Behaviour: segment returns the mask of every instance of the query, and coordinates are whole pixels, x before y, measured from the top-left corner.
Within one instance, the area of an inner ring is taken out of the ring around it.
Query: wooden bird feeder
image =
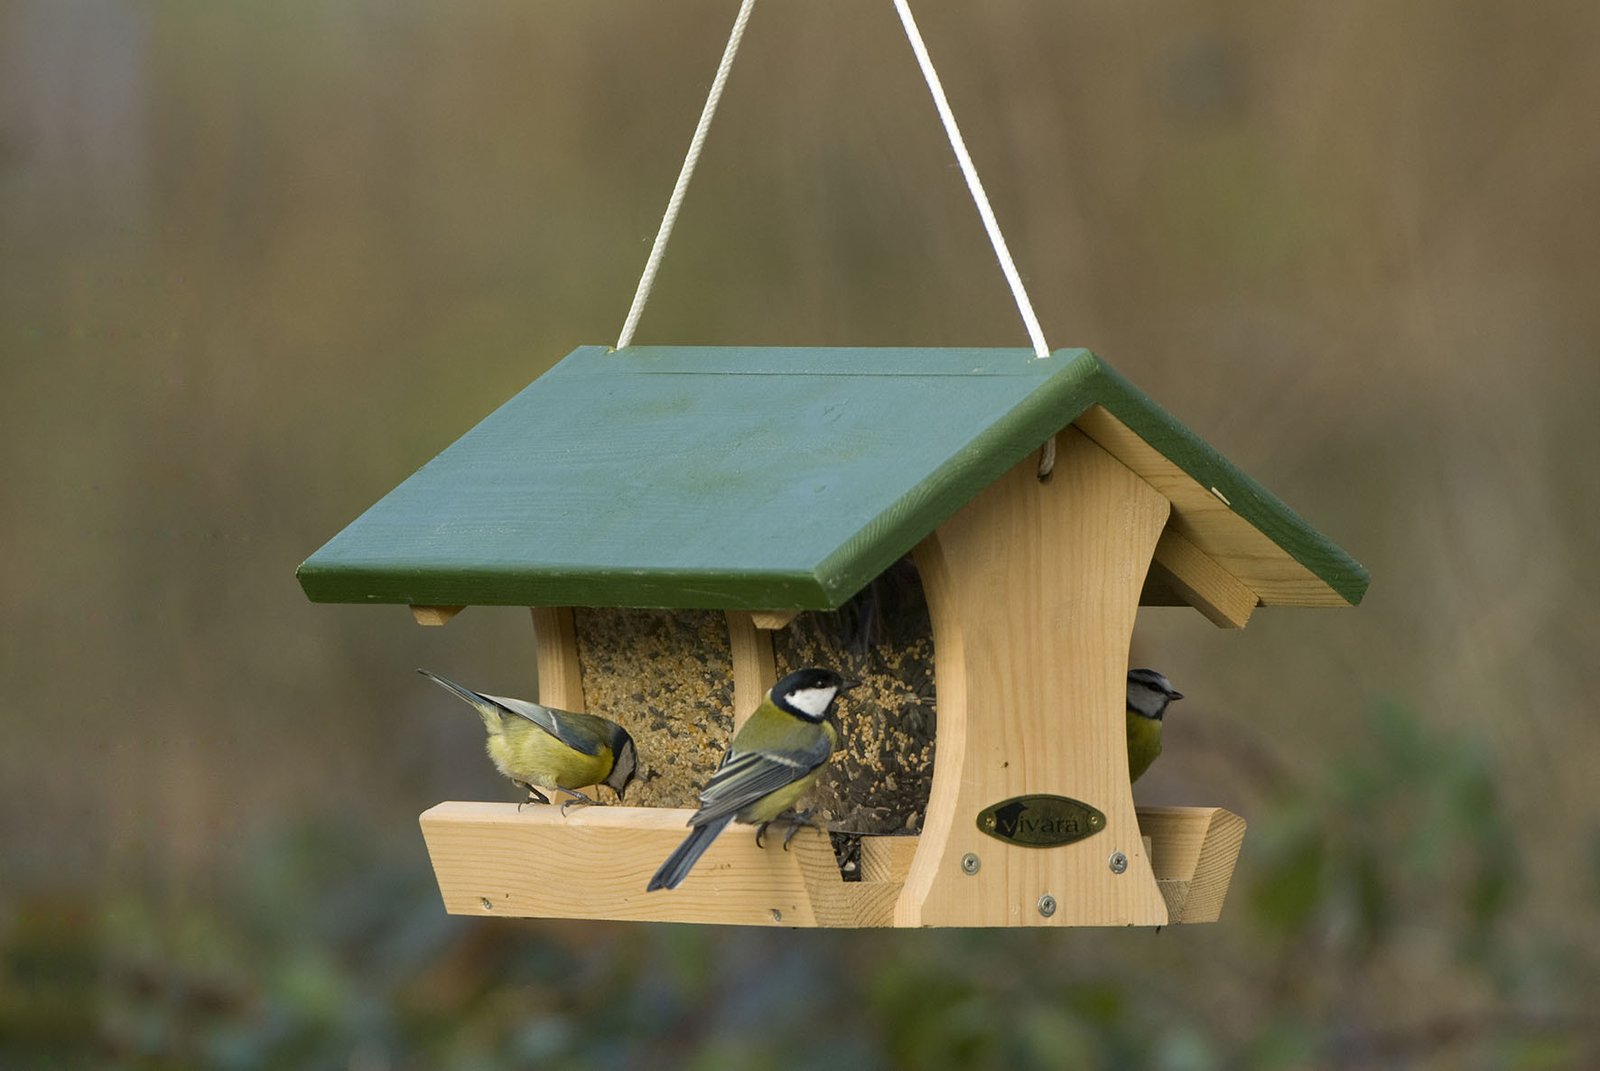
[[[1140,604],[1190,604],[1219,627],[1242,627],[1258,605],[1339,606],[1358,603],[1368,583],[1364,569],[1087,350],[1060,350],[1041,360],[1025,349],[851,349],[590,346],[577,349],[395,489],[300,566],[299,580],[312,601],[409,604],[420,622],[439,625],[467,604],[533,607],[541,703],[603,713],[629,726],[654,774],[643,795],[678,807],[598,806],[574,810],[489,802],[441,802],[420,819],[447,910],[465,914],[800,926],[1159,925],[1217,919],[1244,833],[1243,819],[1216,807],[1134,808],[1127,769],[1123,700],[1131,634]],[[885,683],[865,715],[852,697],[841,712],[851,754],[834,759],[834,812],[905,782],[927,794],[902,816],[875,802],[847,839],[802,832],[788,852],[737,824],[724,832],[677,891],[645,893],[648,878],[684,835],[693,795],[734,728],[780,672],[827,641],[845,662],[876,646]],[[876,638],[858,616],[830,634],[829,617],[893,574],[926,606],[923,630]],[[1084,811],[1035,811],[1064,843],[1036,847],[1016,832],[1039,795],[1077,800]],[[1058,455],[1048,480],[1037,476],[1037,452],[1053,435]]]

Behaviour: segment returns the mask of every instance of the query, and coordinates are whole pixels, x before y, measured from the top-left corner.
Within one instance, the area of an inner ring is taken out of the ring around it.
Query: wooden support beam
[[[433,606],[411,605],[410,609],[416,622],[420,625],[429,626],[442,626],[463,610],[464,606]]]
[[[1215,625],[1226,628],[1244,628],[1259,601],[1256,593],[1170,525],[1163,533],[1154,553],[1154,562],[1165,574],[1164,581],[1185,602],[1198,610]]]
[[[531,611],[535,632],[536,660],[539,688],[539,702],[544,705],[570,711],[583,712],[587,709],[584,695],[573,616],[571,608],[533,607]]]
[[[753,621],[756,615],[743,611],[726,611],[729,634],[733,685],[734,732],[738,730],[753,712],[776,681],[776,666],[771,632],[760,627]]]

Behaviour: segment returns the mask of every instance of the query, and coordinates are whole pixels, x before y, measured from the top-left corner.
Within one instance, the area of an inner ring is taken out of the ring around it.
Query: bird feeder
[[[658,762],[657,806],[521,807],[512,802],[441,802],[420,819],[447,911],[463,914],[798,926],[1159,925],[1217,919],[1245,830],[1242,818],[1214,806],[1135,808],[1128,775],[1123,709],[1130,640],[1140,604],[1188,604],[1219,627],[1243,627],[1257,606],[1340,606],[1358,603],[1368,583],[1364,569],[1088,350],[1058,350],[1041,359],[1027,349],[863,349],[588,346],[575,350],[378,502],[301,566],[298,579],[312,601],[409,604],[420,622],[438,625],[469,604],[532,607],[540,703],[612,716],[635,732],[642,763]],[[845,700],[846,769],[835,771],[833,808],[868,818],[844,839],[803,831],[786,852],[775,836],[759,847],[747,826],[731,825],[677,890],[645,892],[650,875],[685,835],[693,787],[780,671],[828,646],[839,661],[872,656],[883,678],[869,718]],[[884,602],[913,607],[903,630],[874,633]],[[879,800],[891,779],[926,793],[926,800]],[[1053,438],[1055,466],[1041,479],[1036,453]]]

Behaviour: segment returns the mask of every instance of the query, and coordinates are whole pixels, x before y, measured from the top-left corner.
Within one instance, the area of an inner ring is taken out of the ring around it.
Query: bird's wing
[[[832,744],[819,732],[814,743],[781,753],[770,751],[731,752],[700,794],[701,807],[690,823],[699,826],[733,814],[765,796],[805,776],[828,760]]]
[[[572,749],[591,756],[599,754],[601,743],[600,739],[581,734],[570,721],[567,713],[524,700],[510,697],[486,696],[490,700],[500,705],[510,712],[528,720]]]

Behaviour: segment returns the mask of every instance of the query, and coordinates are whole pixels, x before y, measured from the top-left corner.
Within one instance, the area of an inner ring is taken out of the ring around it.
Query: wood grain
[[[429,606],[411,605],[410,609],[417,624],[427,626],[442,626],[447,623],[463,610],[464,606]]]
[[[690,810],[592,806],[561,815],[558,807],[517,808],[509,804],[446,802],[421,814],[420,822],[447,911],[454,914],[657,921],[793,927],[888,925],[899,886],[890,882],[842,882],[825,835],[802,829],[786,852],[778,835],[757,849],[753,827],[734,824],[717,838],[678,890],[644,892],[651,875],[686,834]]]
[[[535,631],[536,663],[539,686],[539,702],[545,706],[584,713],[587,709],[571,608],[532,607],[531,612]]]
[[[1293,557],[1263,531],[1240,516],[1237,510],[1249,489],[1232,484],[1224,502],[1210,486],[1201,483],[1103,407],[1093,406],[1078,417],[1074,425],[1147,481],[1172,503],[1172,529],[1258,596],[1263,605],[1347,606],[1352,600]]]
[[[1169,523],[1156,547],[1154,565],[1164,573],[1164,580],[1171,591],[1217,626],[1228,628],[1244,628],[1259,601],[1255,592],[1182,535]]]
[[[916,562],[923,578],[935,630],[939,731],[932,794],[922,836],[895,914],[898,925],[1161,925],[1169,916],[1143,848],[1128,781],[1124,717],[1127,659],[1139,592],[1169,510],[1165,499],[1103,449],[1072,428],[1060,433],[1053,480],[1042,484],[1026,461],[975,498],[918,548]],[[1018,847],[981,833],[975,822],[987,805],[1026,793],[1055,793],[1087,802],[1106,814],[1106,829],[1076,843],[1049,849]],[[1036,908],[1042,894],[1055,896],[1059,909],[1047,919]],[[1118,850],[1129,858],[1125,873],[1111,873],[1107,859]],[[960,859],[969,852],[979,857],[978,872],[964,873]]]
[[[557,807],[518,807],[505,803],[446,802],[421,814],[420,822],[447,911],[453,914],[757,925],[854,927],[895,925],[895,903],[919,841],[910,836],[865,837],[862,841],[862,882],[841,880],[826,836],[801,830],[786,853],[778,836],[756,849],[752,826],[733,825],[716,841],[678,891],[644,893],[649,877],[685,834],[689,809],[594,807],[561,815]],[[1219,808],[1156,807],[1137,810],[1145,852],[1173,923],[1214,921],[1220,911],[1244,830],[1243,819]]]
[[[1174,923],[1216,922],[1220,915],[1246,829],[1244,818],[1222,808],[1184,807],[1148,807],[1138,809],[1139,826],[1152,841],[1152,865]]]
[[[771,632],[758,626],[750,612],[728,611],[726,615],[729,633],[734,691],[733,712],[735,733],[754,712],[777,679]]]

